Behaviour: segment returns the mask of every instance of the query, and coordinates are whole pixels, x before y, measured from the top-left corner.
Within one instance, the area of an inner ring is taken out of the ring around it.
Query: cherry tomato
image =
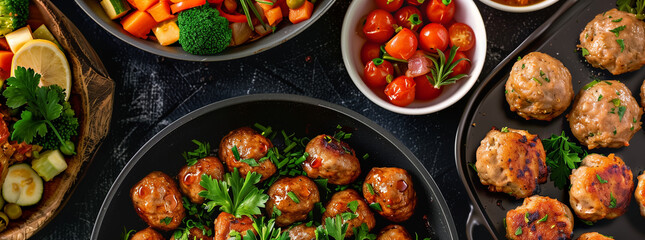
[[[420,48],[426,51],[436,53],[438,49],[444,51],[447,47],[449,43],[449,35],[447,29],[443,25],[436,23],[430,23],[423,27],[420,33],[419,40]]]
[[[406,28],[408,28],[416,32],[417,32],[423,24],[421,15],[421,11],[417,8],[412,6],[407,6],[398,10],[394,15],[395,20],[397,25]]]
[[[460,61],[453,69],[453,73],[450,74],[449,77],[453,77],[460,74],[467,74],[470,70],[471,66],[471,62],[463,52],[457,52],[453,60],[453,63],[458,60],[463,58],[465,60]]]
[[[417,49],[418,41],[416,36],[412,30],[404,28],[396,34],[393,38],[389,40],[385,46],[386,52],[393,57],[406,60],[410,58],[414,54]]]
[[[405,1],[409,4],[407,5],[418,6],[424,3],[425,0],[407,0]]]
[[[378,8],[381,9],[385,10],[389,12],[393,12],[399,9],[403,4],[404,0],[375,0],[375,2]]]
[[[416,90],[415,95],[416,99],[423,100],[429,100],[437,98],[441,93],[442,92],[442,88],[435,88],[425,75],[421,76],[419,76],[414,78],[414,80],[416,84]]]
[[[387,85],[385,89],[385,93],[392,104],[403,107],[408,105],[414,101],[415,97],[415,83],[413,79],[409,77],[405,76],[400,76],[395,79]]]
[[[366,19],[365,23],[363,27],[363,31],[367,39],[373,42],[378,43],[383,43],[387,41],[394,35],[395,31],[394,27],[395,21],[393,17],[390,13],[380,9],[376,9],[369,13]]]
[[[468,51],[474,46],[475,42],[475,35],[471,27],[466,24],[462,23],[455,23],[449,27],[448,32],[449,30],[450,45],[459,47],[458,51]]]
[[[372,60],[380,57],[380,51],[381,53],[380,45],[378,44],[367,41],[368,42],[365,42],[361,49],[361,53],[360,57],[363,64],[366,64]]]
[[[454,0],[430,0],[426,6],[426,15],[430,22],[436,23],[440,23],[445,25],[453,19],[455,11],[455,7]],[[443,2],[449,2],[447,5]]]
[[[388,84],[388,80],[392,80],[394,72],[394,69],[391,63],[385,60],[379,58],[375,58],[375,59],[368,62],[364,69],[364,75],[363,79],[366,84],[370,87],[382,87]]]

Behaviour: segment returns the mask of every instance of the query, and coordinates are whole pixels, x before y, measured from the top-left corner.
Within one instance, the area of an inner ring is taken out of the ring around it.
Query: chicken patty
[[[287,230],[289,234],[290,240],[315,240],[316,238],[315,231],[316,227],[312,226],[306,226],[306,224],[299,224]]]
[[[204,197],[199,196],[199,192],[206,190],[199,184],[204,174],[205,174],[211,177],[212,179],[223,180],[225,172],[224,167],[217,157],[206,157],[201,159],[200,159],[194,164],[189,166],[185,165],[180,171],[178,175],[179,185],[181,191],[191,202],[199,204],[204,203]]]
[[[369,205],[378,204],[380,211],[376,210],[380,215],[393,222],[401,222],[407,220],[413,215],[417,200],[415,191],[411,177],[406,170],[399,168],[392,167],[384,168],[379,168],[375,167],[370,170],[366,177],[362,188],[362,192]]]
[[[572,133],[578,139],[580,143],[586,146],[590,149],[601,147],[618,148],[629,145],[629,142],[635,133],[641,129],[641,118],[643,111],[636,100],[632,96],[631,92],[623,83],[614,80],[608,81],[602,81],[594,80],[583,87],[575,100],[571,111],[567,116]]]
[[[408,232],[403,226],[397,225],[388,225],[380,231],[376,240],[412,240],[412,238]]]
[[[573,234],[574,218],[569,208],[564,204],[555,199],[548,197],[539,196],[535,195],[524,199],[523,204],[516,208],[507,212],[505,220],[506,226],[506,237],[509,239],[519,240],[528,239],[571,239]]]
[[[262,175],[261,180],[262,182],[272,176],[277,170],[275,164],[270,160],[264,158],[273,146],[270,140],[248,127],[241,127],[243,128],[236,129],[227,134],[221,141],[219,147],[219,156],[221,160],[225,162],[229,172],[233,172],[234,168],[238,168],[239,171],[242,177],[245,177],[248,172],[255,172]],[[252,162],[250,166],[249,162]]]
[[[320,201],[320,197],[318,189],[315,183],[307,177],[303,176],[297,176],[292,178],[288,177],[282,178],[275,182],[268,190],[269,199],[266,203],[266,209],[268,214],[272,217],[276,208],[280,213],[275,216],[277,226],[287,226],[295,222],[301,221],[306,219],[309,212],[313,210],[315,204]]]
[[[241,237],[248,235],[247,231],[250,230],[255,234],[257,233],[253,226],[253,220],[247,216],[242,216],[241,218],[237,218],[233,215],[229,213],[225,212],[221,212],[215,220],[214,223],[214,235],[213,240],[228,240],[232,231],[237,231],[235,232],[240,233]]]
[[[586,26],[580,35],[580,45],[577,46],[583,49],[583,55],[592,66],[597,68],[606,69],[611,73],[616,75],[640,69],[645,63],[645,31],[645,22],[638,20],[634,14],[621,11],[616,9],[612,9],[604,13],[599,14],[591,21]]]
[[[613,237],[609,237],[601,234],[597,232],[588,232],[590,233],[585,233],[580,236],[577,240],[613,240]]]
[[[130,193],[134,208],[138,215],[150,226],[156,229],[167,231],[176,229],[181,223],[186,214],[182,202],[182,197],[175,183],[167,174],[157,171],[149,174],[132,187]]]
[[[355,154],[355,152],[348,144],[329,135],[319,135],[311,140],[307,145],[305,150],[308,155],[302,166],[307,175],[312,178],[321,178],[328,179],[328,183],[339,185],[346,185],[356,180],[361,172],[360,163]]]
[[[545,160],[546,155],[541,141],[538,136],[522,130],[504,128],[502,131],[496,129],[492,129],[481,142],[476,153],[476,166],[478,175],[482,184],[488,186],[489,191],[496,192],[504,192],[519,199],[528,197],[539,192],[539,183],[545,183],[548,171]]]
[[[130,239],[131,240],[164,240],[164,238],[160,233],[149,227],[149,228],[144,229],[135,233]]]
[[[594,222],[603,219],[613,219],[624,214],[631,200],[632,192],[634,188],[632,171],[621,159],[613,154],[606,156],[595,154],[590,154],[583,159],[579,168],[573,170],[570,179],[572,184],[569,192],[570,204],[578,217],[585,220]]]
[[[569,106],[574,97],[574,93],[571,81],[572,77],[567,68],[558,60],[546,54],[538,52],[532,52],[525,56],[514,64],[509,77],[505,85],[505,95],[511,111],[515,112],[520,116],[528,120],[533,119],[549,121],[563,113]]]
[[[353,229],[361,226],[364,222],[370,231],[375,227],[375,219],[373,214],[359,193],[352,189],[347,189],[342,191],[341,191],[334,194],[326,206],[326,210],[323,214],[323,223],[327,218],[334,217],[343,213],[353,213],[353,218],[349,219],[343,219],[343,222],[348,223],[348,228],[346,232],[346,237],[353,236]],[[351,211],[354,209],[350,209],[350,204],[357,206],[355,211]]]
[[[638,184],[635,191],[635,198],[640,209],[640,212],[643,217],[645,217],[645,173],[644,173],[637,177],[638,181]]]

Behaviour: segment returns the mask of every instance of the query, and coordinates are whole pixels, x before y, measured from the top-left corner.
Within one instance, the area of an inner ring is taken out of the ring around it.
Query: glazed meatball
[[[135,233],[130,239],[131,240],[164,240],[164,237],[159,233],[153,229],[149,227],[149,228],[144,229]]]
[[[214,235],[213,240],[228,240],[230,236],[230,231],[235,231],[241,234],[242,237],[247,235],[247,230],[252,230],[253,234],[257,234],[253,226],[253,220],[247,216],[242,216],[241,218],[237,218],[233,215],[225,212],[221,212],[215,220],[214,223]]]
[[[563,113],[567,109],[574,97],[574,93],[571,81],[572,77],[567,68],[558,60],[546,54],[538,52],[532,52],[514,64],[505,86],[505,95],[511,111],[515,112],[520,116],[528,120],[533,119],[549,121]]]
[[[589,54],[584,56],[588,62],[597,68],[606,69],[610,72],[615,75],[637,70],[645,64],[645,26],[645,22],[638,20],[634,14],[613,9],[598,15],[590,22],[586,26],[580,35],[580,43],[579,47],[587,50]],[[621,40],[623,44],[620,44]]]
[[[185,216],[185,210],[182,204],[182,197],[174,181],[167,175],[161,172],[156,171],[149,174],[133,186],[130,193],[134,208],[138,215],[150,226],[156,229],[167,231],[176,229],[178,227]],[[171,218],[170,222],[162,221],[162,219]]]
[[[298,225],[293,227],[287,230],[289,234],[290,240],[315,240],[316,238],[315,231],[316,227],[310,226],[309,227],[304,224],[300,224]]]
[[[321,178],[328,179],[329,184],[344,185],[351,183],[357,179],[361,172],[359,160],[356,158],[354,150],[346,143],[327,135],[319,135],[310,141],[306,147],[306,152],[308,156],[302,167],[309,177],[314,178]]]
[[[574,225],[574,218],[569,208],[564,204],[555,199],[536,195],[524,199],[523,204],[516,208],[507,212],[505,220],[506,224],[506,237],[509,239],[521,240],[526,239],[571,239]]]
[[[643,217],[645,217],[645,173],[644,173],[637,177],[638,180],[638,184],[636,188],[635,194],[635,198],[637,202],[640,209],[640,212]]]
[[[411,177],[405,169],[391,167],[389,168],[372,168],[366,177],[362,189],[363,195],[369,204],[379,204],[382,211],[377,211],[380,215],[393,222],[401,222],[407,220],[413,215],[417,200],[416,195]]]
[[[313,210],[315,204],[320,201],[319,192],[315,183],[307,177],[303,176],[297,176],[292,178],[288,177],[282,178],[275,182],[268,190],[269,199],[266,204],[267,213],[272,216],[274,212],[274,209],[278,209],[281,214],[276,216],[276,224],[279,226],[286,226],[298,221],[301,221],[306,219],[309,212]]]
[[[641,127],[641,116],[643,112],[636,101],[632,96],[630,90],[622,83],[618,81],[593,81],[585,86],[580,92],[576,98],[571,111],[567,116],[572,133],[581,143],[591,149],[601,147],[618,148],[629,145],[629,141],[632,137]]]
[[[585,233],[580,236],[577,240],[613,240],[613,238],[606,236],[596,232],[588,232],[590,233]]]
[[[403,226],[397,225],[388,225],[380,231],[379,236],[378,234],[377,240],[412,240],[412,238],[405,228]]]
[[[249,127],[243,127],[232,131],[221,140],[219,147],[219,156],[221,160],[225,162],[229,172],[233,172],[234,168],[238,168],[241,176],[245,177],[248,172],[256,172],[262,175],[261,180],[262,182],[272,176],[277,171],[276,167],[272,161],[266,159],[261,161],[261,160],[273,146],[269,139],[266,138]],[[240,161],[247,159],[254,159],[259,166],[251,166],[247,163]],[[231,149],[236,148],[240,159],[236,159],[235,155]]]
[[[481,142],[476,153],[476,166],[481,183],[488,186],[489,191],[496,192],[503,192],[516,197],[517,199],[528,197],[539,192],[539,183],[545,183],[548,171],[545,160],[545,151],[541,142],[537,135],[533,135],[526,131],[504,128],[503,131],[492,129]]]
[[[191,202],[199,204],[204,203],[204,198],[198,195],[200,191],[206,190],[199,184],[204,174],[208,175],[214,179],[222,180],[225,173],[224,167],[217,157],[207,157],[198,160],[195,164],[190,166],[186,165],[180,171],[178,175],[179,185],[181,191]]]
[[[345,212],[353,213],[352,210],[348,207],[348,203],[356,201],[358,205],[356,212],[353,212],[356,216],[355,218],[348,220],[343,218],[343,221],[348,223],[348,228],[346,233],[346,237],[349,237],[353,235],[353,229],[360,226],[364,223],[367,225],[370,231],[375,227],[375,219],[373,214],[359,193],[352,189],[347,189],[342,191],[341,191],[334,194],[326,206],[326,210],[323,214],[323,222],[330,217],[334,217]]]
[[[573,170],[570,179],[572,184],[569,192],[570,204],[578,217],[585,220],[594,222],[603,219],[613,219],[625,213],[630,202],[633,189],[633,177],[631,169],[618,157],[611,153],[607,157],[597,154],[590,154],[583,159],[579,168]]]
[[[213,238],[206,235],[205,234],[204,230],[201,229],[197,227],[193,227],[189,230],[188,239],[189,240],[212,240]],[[174,233],[170,240],[180,240],[175,238]],[[206,231],[211,230],[206,226],[204,226],[204,227]]]

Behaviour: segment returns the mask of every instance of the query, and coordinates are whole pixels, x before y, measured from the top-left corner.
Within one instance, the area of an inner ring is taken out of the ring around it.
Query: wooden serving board
[[[37,205],[23,208],[23,215],[20,219],[11,221],[7,229],[0,233],[0,239],[27,239],[43,227],[56,216],[68,199],[84,172],[83,170],[88,166],[108,132],[113,108],[114,82],[110,79],[102,62],[91,46],[80,32],[63,13],[55,7],[53,3],[48,0],[32,0],[30,4],[30,16],[28,23],[33,29],[44,23],[60,43],[68,59],[73,76],[70,101],[76,112],[80,125],[79,134],[75,140],[77,155],[67,159],[68,168],[62,173],[51,181],[46,182],[43,197]]]

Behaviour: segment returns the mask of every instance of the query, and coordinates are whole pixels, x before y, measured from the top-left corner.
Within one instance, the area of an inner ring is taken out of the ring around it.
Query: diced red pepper
[[[183,1],[176,3],[170,6],[172,14],[175,14],[184,10],[204,5],[206,2],[206,0],[183,0]]]

